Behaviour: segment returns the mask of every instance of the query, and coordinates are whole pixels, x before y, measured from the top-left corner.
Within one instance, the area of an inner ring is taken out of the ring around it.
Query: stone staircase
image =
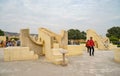
[[[59,48],[59,44],[57,43],[55,43],[53,44],[54,48],[52,50],[52,62],[55,64],[62,64],[63,62],[63,55],[60,51],[62,48]],[[68,62],[68,60],[65,56],[66,65]],[[65,49],[63,49],[63,50],[64,50]]]

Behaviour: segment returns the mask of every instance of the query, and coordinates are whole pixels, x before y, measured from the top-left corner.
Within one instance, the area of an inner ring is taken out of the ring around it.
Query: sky
[[[60,33],[61,30],[66,30],[66,31],[70,29],[77,29],[81,31],[85,31],[85,33],[87,29],[92,29],[96,31],[99,35],[104,35],[106,34],[108,29],[115,26],[120,26],[120,0],[0,0],[0,29],[4,30],[2,31],[16,32],[20,33],[20,29],[24,29],[28,28],[30,29],[30,33],[38,33],[38,28],[46,28],[56,33]]]

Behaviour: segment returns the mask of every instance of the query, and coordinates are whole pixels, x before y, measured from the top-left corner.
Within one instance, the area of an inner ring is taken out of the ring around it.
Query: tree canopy
[[[105,35],[111,40],[109,41],[116,42],[114,41],[119,41],[120,37],[120,27],[116,26],[117,27],[113,27],[107,30],[107,34]]]
[[[4,36],[4,30],[3,32],[0,28],[0,36]]]
[[[80,32],[80,30],[76,29],[72,29],[68,30],[68,39],[75,39],[73,40],[80,39],[84,39],[85,41],[86,37],[86,33],[84,31]]]

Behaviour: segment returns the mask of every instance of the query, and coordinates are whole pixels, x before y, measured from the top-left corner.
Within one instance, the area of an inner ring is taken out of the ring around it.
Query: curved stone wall
[[[21,46],[24,47],[29,47],[30,49],[30,51],[34,51],[34,53],[40,56],[41,55],[43,55],[42,47],[42,43],[40,44],[36,43],[38,42],[33,41],[29,34],[29,29],[21,29],[20,36]]]

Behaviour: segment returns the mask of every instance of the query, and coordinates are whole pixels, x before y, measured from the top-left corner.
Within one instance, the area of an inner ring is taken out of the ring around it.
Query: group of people
[[[3,41],[4,40],[0,41],[0,47],[4,47],[15,46],[20,46],[20,40],[14,41],[16,40],[9,40]]]
[[[86,43],[87,51],[88,52],[90,56],[94,56],[94,47],[95,45],[92,37],[90,37],[89,41],[88,39]]]

